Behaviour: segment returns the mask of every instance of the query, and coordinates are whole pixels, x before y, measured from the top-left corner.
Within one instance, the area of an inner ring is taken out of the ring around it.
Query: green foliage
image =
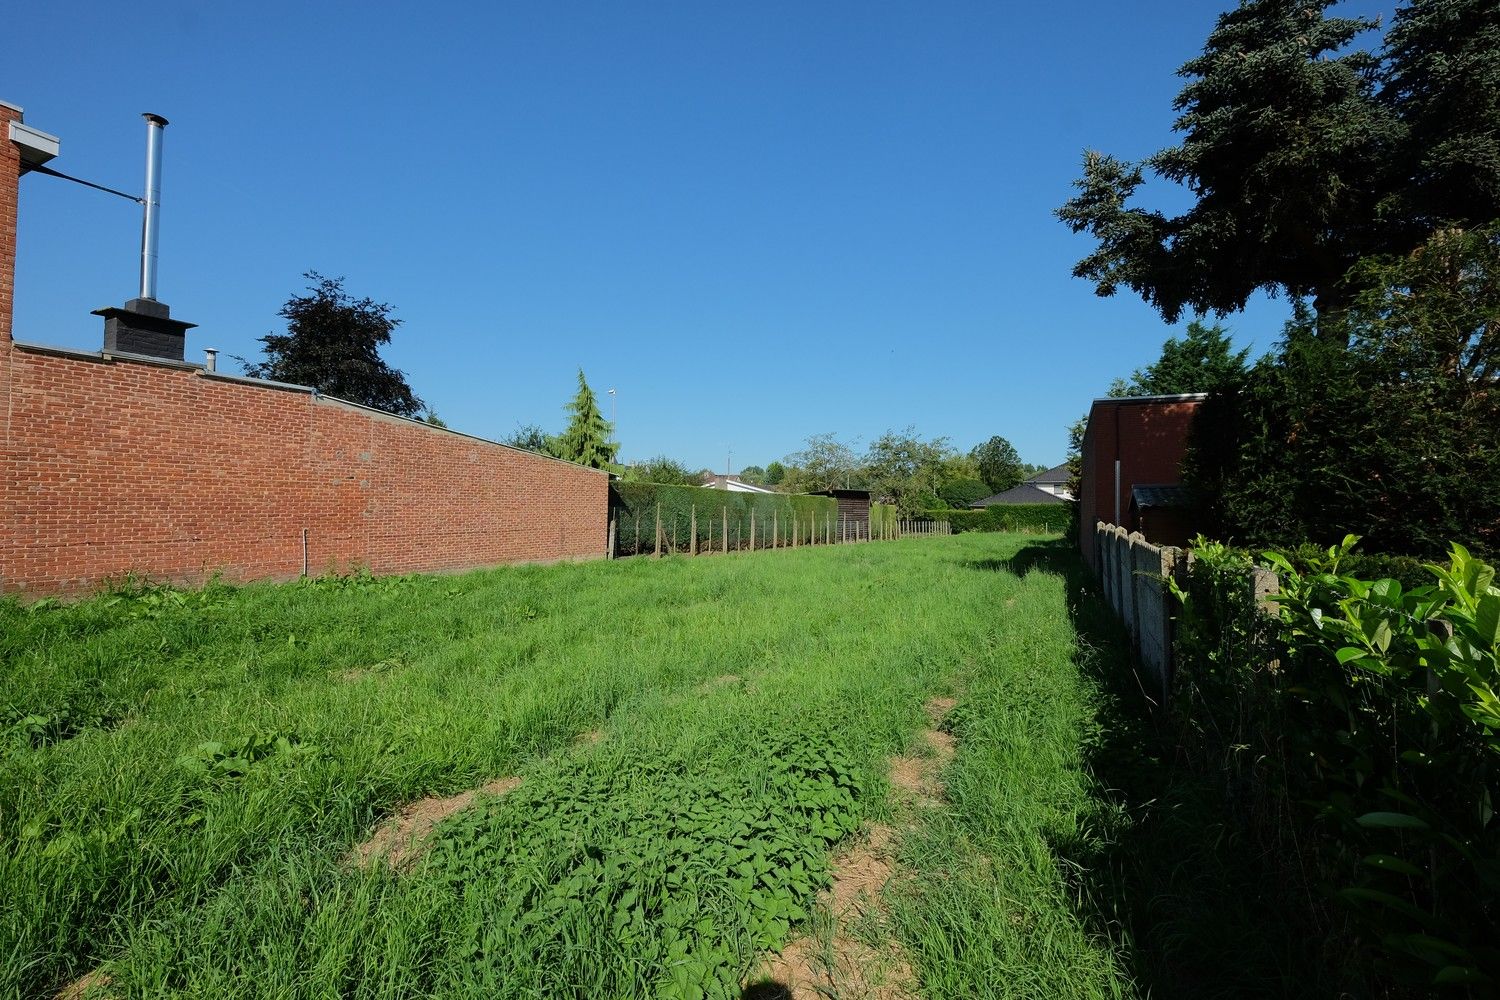
[[[696,486],[698,482],[697,475],[682,464],[662,455],[629,466],[624,477],[627,482],[645,482],[669,485]]]
[[[787,474],[787,470],[785,465],[779,461],[771,461],[766,468],[764,481],[766,485],[773,486],[781,485]]]
[[[946,463],[953,453],[946,437],[923,441],[913,426],[901,432],[888,431],[871,444],[865,459],[865,471],[871,491],[882,501],[893,504],[905,516],[914,516],[932,507],[938,499]]]
[[[765,483],[766,470],[758,466],[751,465],[743,467],[740,472],[738,478],[742,481],[750,484],[761,485]]]
[[[563,951],[595,956],[630,955],[630,963],[599,962],[613,977],[593,984],[593,995],[695,998],[736,994],[756,951],[780,947],[795,923],[807,920],[816,892],[828,884],[828,848],[857,828],[860,781],[850,761],[826,733],[815,739],[769,735],[760,752],[761,776],[725,776],[644,761],[629,769],[605,771],[579,764],[564,767],[448,824],[429,863],[442,880],[483,887],[469,948],[494,947],[498,927],[515,989],[531,977],[537,993],[545,993],[545,969]],[[525,863],[488,872],[496,857],[525,859]]]
[[[440,418],[435,410],[428,406],[424,411],[421,416],[422,421],[430,425],[441,428],[447,428],[448,424],[444,420]]]
[[[277,314],[288,320],[286,334],[269,334],[261,339],[265,361],[246,365],[246,373],[252,377],[315,387],[322,393],[403,416],[418,417],[427,407],[413,394],[400,371],[390,368],[379,356],[379,348],[390,342],[392,333],[401,321],[390,317],[393,306],[366,298],[356,300],[343,290],[343,278],[327,278],[312,270],[303,275],[310,283],[307,295],[291,297]]]
[[[1339,910],[1305,915],[1311,933],[1341,932],[1348,948],[1360,937],[1376,950],[1383,973],[1414,985],[1500,982],[1500,824],[1494,823],[1493,803],[1500,790],[1500,670],[1495,659],[1500,630],[1500,596],[1492,569],[1455,544],[1445,565],[1429,565],[1427,583],[1410,589],[1394,579],[1365,580],[1347,573],[1353,535],[1315,557],[1304,552],[1297,562],[1273,551],[1264,556],[1281,578],[1274,617],[1260,613],[1249,587],[1250,556],[1214,543],[1199,544],[1179,626],[1177,716],[1208,767],[1228,776],[1233,796],[1273,842],[1265,848],[1288,852],[1287,877],[1329,883]]]
[[[500,443],[545,455],[557,457],[558,437],[548,433],[536,424],[521,425],[508,437],[502,439]]]
[[[1004,437],[996,435],[974,448],[970,453],[970,458],[977,464],[978,476],[989,488],[989,495],[1000,493],[1019,485],[1024,477],[1024,468],[1015,447]]]
[[[842,527],[833,497],[735,492],[702,487],[623,482],[611,485],[611,508],[617,526],[616,549],[621,556],[655,552],[659,511],[663,553],[690,552],[693,526],[696,521],[698,551],[721,551],[725,545],[726,518],[729,551],[752,548],[752,512],[755,549],[768,548],[774,543],[790,546],[794,529],[800,544],[807,544],[809,537],[839,539]]]
[[[1418,0],[1397,7],[1386,41],[1390,66],[1385,90],[1404,112],[1409,131],[1401,150],[1400,173],[1413,179],[1410,188],[1401,199],[1403,213],[1434,222],[1459,221],[1476,217],[1472,205],[1500,206],[1500,43],[1500,8],[1488,0]],[[1500,214],[1493,210],[1476,215],[1481,220]]]
[[[1211,393],[1228,384],[1237,384],[1245,374],[1248,348],[1234,353],[1226,328],[1219,324],[1208,326],[1197,318],[1188,324],[1183,338],[1169,337],[1163,344],[1161,355],[1156,362],[1134,372],[1128,380],[1116,380],[1107,394],[1112,397],[1198,393]]]
[[[578,392],[566,408],[571,415],[569,424],[552,444],[556,457],[601,470],[615,461],[619,445],[609,439],[613,432],[613,426],[603,417],[594,394],[580,368],[578,375]]]
[[[1201,55],[1181,68],[1188,81],[1175,102],[1182,142],[1134,165],[1092,151],[1086,154],[1078,194],[1057,212],[1073,231],[1092,234],[1099,247],[1073,269],[1105,296],[1126,285],[1173,323],[1184,309],[1222,314],[1239,310],[1257,289],[1314,299],[1320,335],[1338,343],[1340,316],[1359,287],[1345,281],[1351,267],[1362,258],[1384,253],[1407,254],[1443,225],[1474,226],[1500,217],[1497,130],[1500,126],[1500,16],[1487,0],[1412,0],[1402,8],[1379,55],[1355,46],[1360,35],[1378,26],[1373,20],[1326,16],[1332,0],[1246,0],[1220,18]],[[1195,201],[1185,213],[1173,216],[1128,205],[1143,180],[1143,166],[1191,190]]]
[[[1069,522],[1071,503],[1058,504],[1018,504],[996,505],[974,510],[933,510],[926,512],[926,517],[949,522],[954,533],[973,532],[1063,532]]]
[[[986,483],[977,479],[961,478],[942,483],[938,491],[939,497],[954,508],[965,509],[972,503],[992,494]]]
[[[801,451],[787,457],[785,465],[786,473],[782,486],[789,492],[807,492],[838,488],[862,488],[866,482],[859,459],[852,446],[842,441],[833,433],[810,435]]]
[[[1308,540],[1327,546],[1353,530],[1379,551],[1433,558],[1454,538],[1482,554],[1500,551],[1500,450],[1500,395],[1493,390],[1498,341],[1493,317],[1500,314],[1500,226],[1473,232],[1439,234],[1419,253],[1400,260],[1370,261],[1361,267],[1369,289],[1354,300],[1347,315],[1348,350],[1312,338],[1308,313],[1298,312],[1277,355],[1259,361],[1246,378],[1211,397],[1196,416],[1184,478],[1197,496],[1204,533],[1249,544],[1291,547]]]

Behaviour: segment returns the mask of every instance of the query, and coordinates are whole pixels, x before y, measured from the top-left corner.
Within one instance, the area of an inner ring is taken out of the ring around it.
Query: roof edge
[[[1207,399],[1209,393],[1195,393],[1160,395],[1153,395],[1118,397],[1098,397],[1093,400],[1093,404],[1106,403],[1141,403],[1202,401]]]

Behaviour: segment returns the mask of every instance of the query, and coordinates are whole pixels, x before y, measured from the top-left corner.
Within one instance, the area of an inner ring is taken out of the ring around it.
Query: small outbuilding
[[[850,538],[869,540],[870,536],[870,518],[872,495],[870,490],[850,489],[829,489],[820,491],[812,491],[809,495],[833,497],[837,502],[838,523],[835,530],[838,537],[843,537],[845,530]]]
[[[1181,470],[1193,422],[1206,394],[1177,395],[1095,399],[1092,405],[1081,449],[1082,470],[1079,500],[1080,548],[1087,562],[1094,564],[1094,527],[1097,520],[1118,525],[1129,531],[1141,531],[1152,543],[1179,544],[1192,535],[1186,494],[1181,488]]]

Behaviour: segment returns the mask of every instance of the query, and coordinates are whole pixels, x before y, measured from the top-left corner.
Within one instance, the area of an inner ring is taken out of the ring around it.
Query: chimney
[[[107,307],[93,312],[105,319],[104,353],[136,354],[179,361],[185,360],[185,333],[197,325],[171,319],[169,307],[156,299],[162,139],[167,120],[159,115],[148,113],[143,115],[147,123],[147,150],[139,296],[126,302],[123,307]]]

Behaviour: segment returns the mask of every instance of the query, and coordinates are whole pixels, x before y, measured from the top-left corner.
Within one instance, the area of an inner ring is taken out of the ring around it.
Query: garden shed
[[[838,522],[835,528],[836,536],[843,537],[846,529],[850,538],[870,539],[870,517],[872,494],[870,490],[848,489],[829,489],[810,493],[809,495],[831,497],[836,501]]]

